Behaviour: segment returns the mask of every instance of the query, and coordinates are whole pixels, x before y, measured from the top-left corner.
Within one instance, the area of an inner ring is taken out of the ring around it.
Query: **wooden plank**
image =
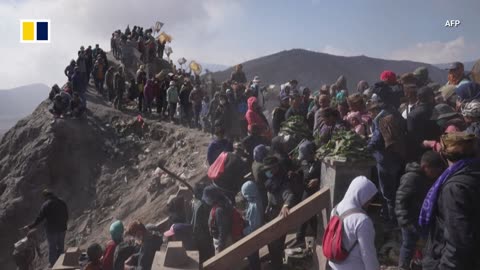
[[[249,255],[253,250],[257,250],[286,234],[292,230],[297,228],[306,221],[323,209],[329,207],[330,203],[330,192],[328,188],[323,188],[291,209],[290,215],[285,218],[278,217],[263,226],[249,235],[245,237],[207,261],[203,265],[203,269],[207,270],[226,269],[232,269],[232,267]]]

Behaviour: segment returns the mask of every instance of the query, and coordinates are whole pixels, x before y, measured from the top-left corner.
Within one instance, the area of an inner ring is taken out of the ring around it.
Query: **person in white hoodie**
[[[351,183],[343,199],[332,212],[336,210],[336,215],[341,215],[348,210],[356,208],[360,210],[359,213],[350,214],[343,219],[342,247],[346,250],[351,250],[348,256],[344,261],[338,262],[329,262],[330,267],[334,270],[376,270],[380,269],[379,263],[377,258],[375,244],[374,245],[375,233],[373,223],[366,213],[369,204],[378,191],[376,187],[370,180],[363,176],[357,176]]]

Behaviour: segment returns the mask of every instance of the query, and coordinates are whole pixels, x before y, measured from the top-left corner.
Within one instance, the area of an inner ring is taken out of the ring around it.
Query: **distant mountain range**
[[[201,63],[203,70],[204,74],[207,68],[210,72],[215,72],[222,71],[230,67],[227,67],[229,66],[217,64]]]
[[[350,57],[338,56],[301,49],[293,49],[280,52],[248,61],[242,64],[248,80],[252,80],[255,75],[260,76],[264,84],[280,84],[292,79],[297,79],[301,85],[307,86],[315,90],[319,89],[322,84],[333,84],[340,75],[345,75],[347,79],[347,84],[350,91],[356,89],[356,84],[361,80],[365,80],[372,84],[379,80],[381,72],[385,70],[391,70],[400,75],[407,72],[413,72],[417,67],[424,66],[428,68],[431,79],[439,83],[444,83],[447,79],[447,71],[441,69],[432,65],[424,63],[409,61],[402,61],[378,59],[365,56],[356,56]],[[214,73],[214,79],[220,82],[229,79],[233,67],[223,71]]]
[[[50,88],[43,84],[33,84],[6,90],[0,90],[0,137],[9,129],[15,125],[17,121],[30,114],[39,104],[39,103],[47,98]]]

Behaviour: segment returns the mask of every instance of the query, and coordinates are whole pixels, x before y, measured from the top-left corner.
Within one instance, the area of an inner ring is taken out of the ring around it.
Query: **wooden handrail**
[[[203,269],[207,270],[228,269],[235,269],[234,265],[239,265],[238,263],[248,256],[254,251],[259,249],[300,226],[316,214],[321,213],[324,208],[329,216],[331,207],[330,202],[330,190],[327,188],[323,188],[306,199],[291,209],[290,213],[286,218],[278,217],[263,226],[227,248],[203,264]]]

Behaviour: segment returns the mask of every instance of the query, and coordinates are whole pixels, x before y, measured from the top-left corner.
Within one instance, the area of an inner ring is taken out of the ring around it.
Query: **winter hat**
[[[268,150],[266,146],[262,144],[260,144],[254,148],[253,157],[256,162],[263,162],[264,158],[267,156],[268,152]]]
[[[413,74],[419,81],[423,82],[427,80],[428,80],[429,73],[427,68],[425,67],[418,67],[413,73]]]
[[[310,160],[314,158],[315,150],[315,145],[313,142],[309,141],[304,141],[299,147],[299,154],[298,159],[301,160]]]
[[[123,221],[118,220],[114,222],[113,222],[110,227],[110,233],[112,240],[113,240],[118,243],[119,242],[122,240],[124,231],[124,226],[122,222]]]
[[[466,117],[476,118],[480,118],[480,102],[479,100],[475,100],[466,104],[462,109],[462,115]]]
[[[386,82],[390,84],[393,84],[397,82],[396,78],[396,74],[394,72],[387,70],[386,70],[382,72],[380,76],[380,80]]]
[[[458,115],[453,108],[446,104],[439,104],[435,106],[433,111],[432,114],[431,120],[439,120],[452,117],[453,116]]]
[[[401,75],[399,80],[401,84],[412,84],[416,85],[417,83],[417,77],[412,73],[406,73]]]

